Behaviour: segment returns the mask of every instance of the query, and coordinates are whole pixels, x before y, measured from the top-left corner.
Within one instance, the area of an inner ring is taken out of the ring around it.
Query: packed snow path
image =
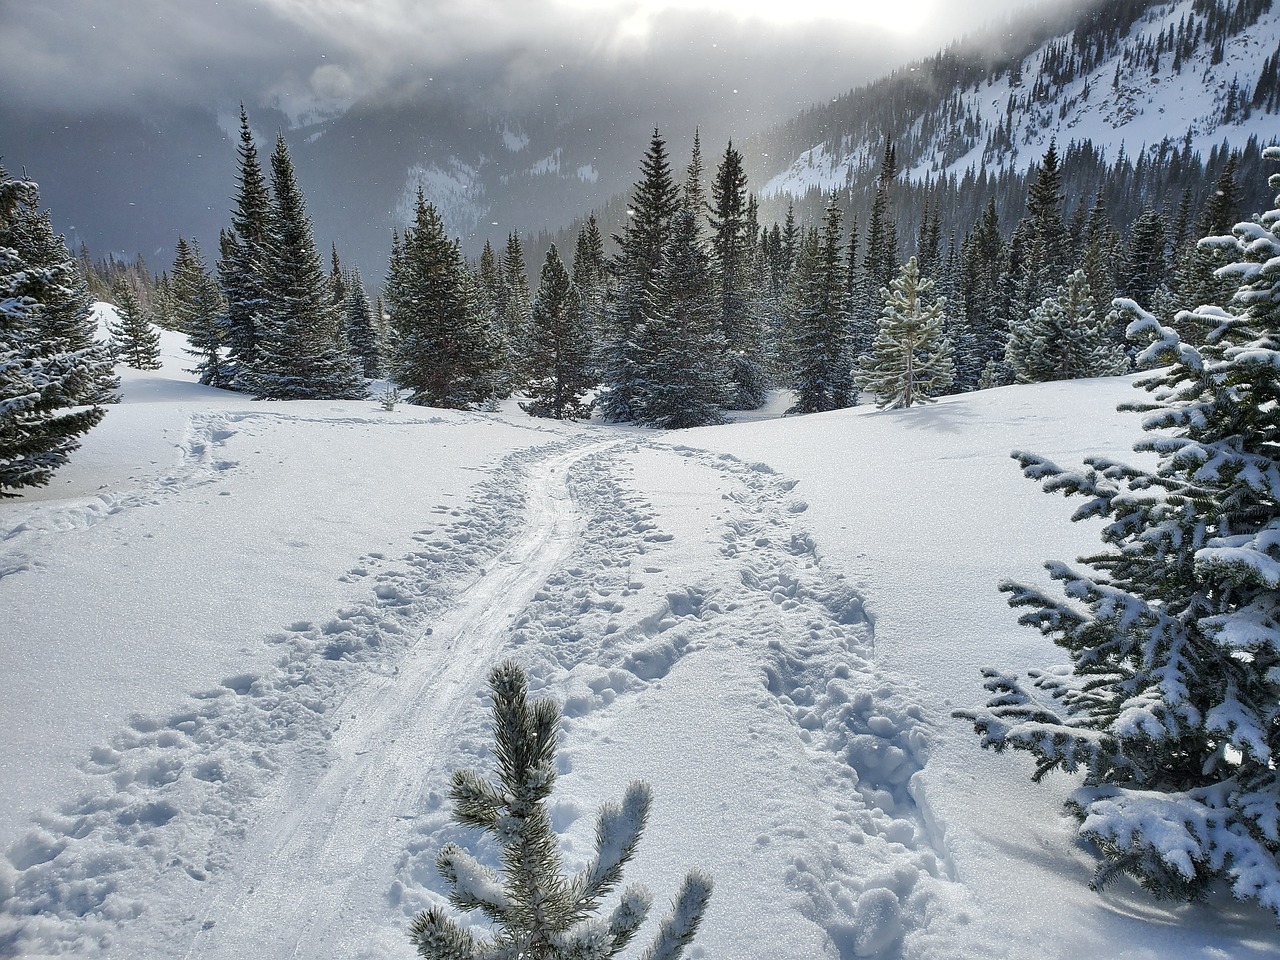
[[[768,467],[631,435],[574,432],[550,445],[510,454],[461,508],[441,508],[442,524],[415,536],[420,547],[398,561],[366,555],[347,574],[371,583],[370,596],[323,623],[300,622],[276,639],[287,651],[274,671],[231,676],[172,717],[140,717],[90,758],[91,786],[76,803],[45,815],[9,854],[0,879],[0,956],[54,953],[124,957],[405,957],[407,918],[446,895],[433,863],[443,841],[475,842],[449,822],[445,791],[452,768],[489,766],[483,678],[493,661],[512,655],[530,670],[534,686],[563,701],[566,721],[554,818],[570,864],[588,848],[595,807],[636,775],[653,781],[659,800],[634,873],[663,897],[688,865],[715,873],[718,892],[694,956],[944,957],[969,915],[913,776],[926,759],[928,725],[902,680],[881,675],[872,659],[873,629],[858,591],[824,565],[792,483]],[[232,473],[239,464],[222,450],[249,418],[196,419],[189,434],[187,468]],[[775,944],[752,941],[741,918],[778,913]]]

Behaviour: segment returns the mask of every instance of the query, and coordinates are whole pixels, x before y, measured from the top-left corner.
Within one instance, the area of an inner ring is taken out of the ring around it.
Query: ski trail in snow
[[[377,735],[376,721],[393,722],[397,684],[417,678],[418,709],[437,710],[448,691],[430,685],[436,660],[457,666],[442,679],[476,684],[489,664],[487,655],[471,662],[448,645],[489,643],[491,634],[468,635],[466,614],[449,615],[460,601],[474,617],[534,588],[543,568],[532,553],[549,548],[553,558],[572,523],[559,468],[598,446],[583,439],[513,452],[461,507],[440,506],[438,525],[415,534],[416,548],[397,561],[377,553],[361,558],[349,575],[370,583],[370,598],[343,609],[327,622],[297,622],[272,639],[284,651],[275,669],[228,677],[169,717],[136,715],[127,727],[90,753],[82,795],[36,817],[31,830],[0,857],[0,957],[53,954],[141,958],[180,956],[190,948],[194,931],[212,942],[219,923],[212,905],[232,910],[242,898],[236,883],[245,844],[270,857],[274,838],[302,834],[308,816],[321,821],[349,808],[315,791],[328,768],[341,761],[353,790],[371,770],[372,753],[387,747],[415,780],[422,780],[421,758]],[[454,707],[471,702],[470,691],[457,688]],[[389,876],[368,893],[385,899]],[[400,663],[412,648],[416,674]],[[403,948],[403,932],[395,931],[393,956]],[[272,815],[282,818],[284,833],[272,830]],[[251,956],[242,938],[236,956]],[[408,732],[430,735],[426,725]],[[272,948],[260,957],[284,955]],[[387,855],[388,872],[398,857]]]
[[[404,852],[408,822],[422,805],[424,794],[450,777],[442,746],[458,727],[457,714],[475,705],[487,671],[499,657],[511,622],[573,548],[581,531],[565,479],[566,469],[590,452],[590,448],[563,452],[530,466],[524,528],[431,630],[435,643],[413,646],[399,663],[398,672],[365,685],[343,702],[341,726],[333,733],[323,771],[308,777],[287,776],[279,792],[268,801],[270,812],[252,828],[234,875],[221,881],[185,956],[243,958],[247,941],[263,957],[355,956],[367,944],[369,916],[385,909],[388,884],[380,880]]]
[[[800,910],[821,933],[812,955],[842,958],[946,957],[947,931],[967,922],[963,893],[952,881],[949,857],[914,778],[927,758],[928,728],[910,684],[880,671],[874,663],[874,623],[858,591],[824,566],[818,545],[802,525],[806,504],[794,494],[795,484],[764,465],[634,438],[581,458],[571,469],[571,483],[585,518],[586,534],[512,625],[511,652],[529,669],[531,685],[561,698],[567,735],[559,753],[560,775],[571,774],[579,758],[601,749],[613,716],[644,716],[640,706],[683,671],[695,679],[696,696],[753,695],[761,711],[760,737],[776,743],[776,729],[790,729],[793,746],[807,756],[805,789],[824,824],[816,830],[792,818],[805,803],[782,804],[776,816],[754,818],[757,835],[739,839],[737,849],[706,845],[731,859],[760,850],[756,872],[718,878],[718,897],[757,898],[761,910],[773,896],[799,901]],[[720,482],[719,535],[712,544],[681,543],[629,474],[628,458],[655,455],[666,460],[654,473],[678,473],[682,457]],[[448,891],[434,869],[435,853],[449,840],[474,849],[475,834],[455,827],[437,797],[437,809],[419,817],[401,866],[397,896],[406,914],[445,902]],[[583,844],[571,837],[589,819],[587,806],[566,796],[554,801],[551,813],[570,864]],[[703,942],[721,945],[711,956],[759,955],[759,945],[734,943],[732,930],[718,930],[714,905]],[[697,752],[699,710],[694,700],[690,725],[676,728]],[[750,751],[757,733],[749,726],[736,732],[735,750]],[[714,789],[684,800],[717,807],[726,795]],[[482,744],[464,758],[466,765],[484,767]],[[672,783],[655,782],[658,791],[676,789]],[[640,740],[664,733],[637,730]],[[698,864],[719,874],[715,861]],[[758,770],[759,758],[740,761]]]

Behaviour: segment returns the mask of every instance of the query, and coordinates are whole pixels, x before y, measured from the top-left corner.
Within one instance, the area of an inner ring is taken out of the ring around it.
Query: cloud
[[[928,54],[962,31],[1004,12],[1061,5],[1062,0],[973,0],[965,4],[935,0],[845,0],[841,2],[756,0],[611,0],[220,0],[176,4],[169,0],[44,0],[0,5],[0,83],[13,105],[32,110],[82,111],[120,106],[143,112],[158,105],[224,106],[242,99],[281,102],[297,97],[308,110],[321,101],[349,101],[441,77],[500,102],[535,101],[555,91],[560,74],[600,77],[612,72],[628,78],[621,85],[634,94],[638,82],[660,95],[700,83],[713,87],[740,76],[739,90],[752,86],[747,54],[784,99],[803,101],[841,91],[908,57]],[[562,90],[559,95],[575,99],[582,91]]]

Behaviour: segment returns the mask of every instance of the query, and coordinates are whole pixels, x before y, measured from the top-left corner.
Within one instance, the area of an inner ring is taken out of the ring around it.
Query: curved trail
[[[249,943],[260,956],[356,955],[371,913],[385,912],[390,875],[405,842],[405,824],[422,806],[425,793],[445,782],[450,771],[441,764],[441,744],[457,727],[456,716],[482,692],[484,675],[500,653],[511,622],[575,546],[583,527],[567,483],[568,468],[609,443],[599,443],[547,458],[529,467],[525,527],[431,630],[432,644],[417,642],[400,663],[398,674],[365,684],[341,706],[343,723],[333,736],[327,767],[317,776],[288,775],[266,807],[267,816],[251,829],[238,868],[208,904],[186,957],[243,958]]]

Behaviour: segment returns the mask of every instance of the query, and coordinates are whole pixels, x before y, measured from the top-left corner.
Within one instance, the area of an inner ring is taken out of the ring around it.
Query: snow
[[[644,884],[665,905],[693,867],[715,876],[710,907],[688,956],[696,958],[1256,958],[1280,956],[1274,916],[1222,894],[1206,905],[1160,905],[1124,881],[1090,892],[1092,862],[1060,804],[1075,783],[1064,775],[1035,786],[1027,757],[987,753],[954,711],[986,702],[981,667],[1043,668],[1066,659],[1034,630],[1020,627],[995,585],[1007,576],[1048,585],[1045,560],[1070,559],[1097,546],[1097,522],[1069,523],[1069,505],[1022,478],[1013,448],[1071,465],[1091,456],[1133,460],[1140,418],[1114,409],[1134,396],[1132,377],[1003,388],[900,411],[849,410],[668,433],[531,420],[512,407],[487,415],[358,402],[258,402],[193,384],[179,338],[165,334],[163,371],[123,371],[124,396],[49,487],[0,504],[0,604],[5,612],[0,703],[0,956],[409,958],[408,922],[418,909],[448,902],[435,857],[452,841],[492,868],[495,849],[449,821],[448,777],[456,767],[492,772],[485,674],[508,655],[528,670],[531,689],[565,704],[552,815],[569,871],[584,869],[595,853],[596,812],[641,777],[654,788],[649,823],[623,882]],[[638,938],[651,943],[664,910],[655,911]]]

